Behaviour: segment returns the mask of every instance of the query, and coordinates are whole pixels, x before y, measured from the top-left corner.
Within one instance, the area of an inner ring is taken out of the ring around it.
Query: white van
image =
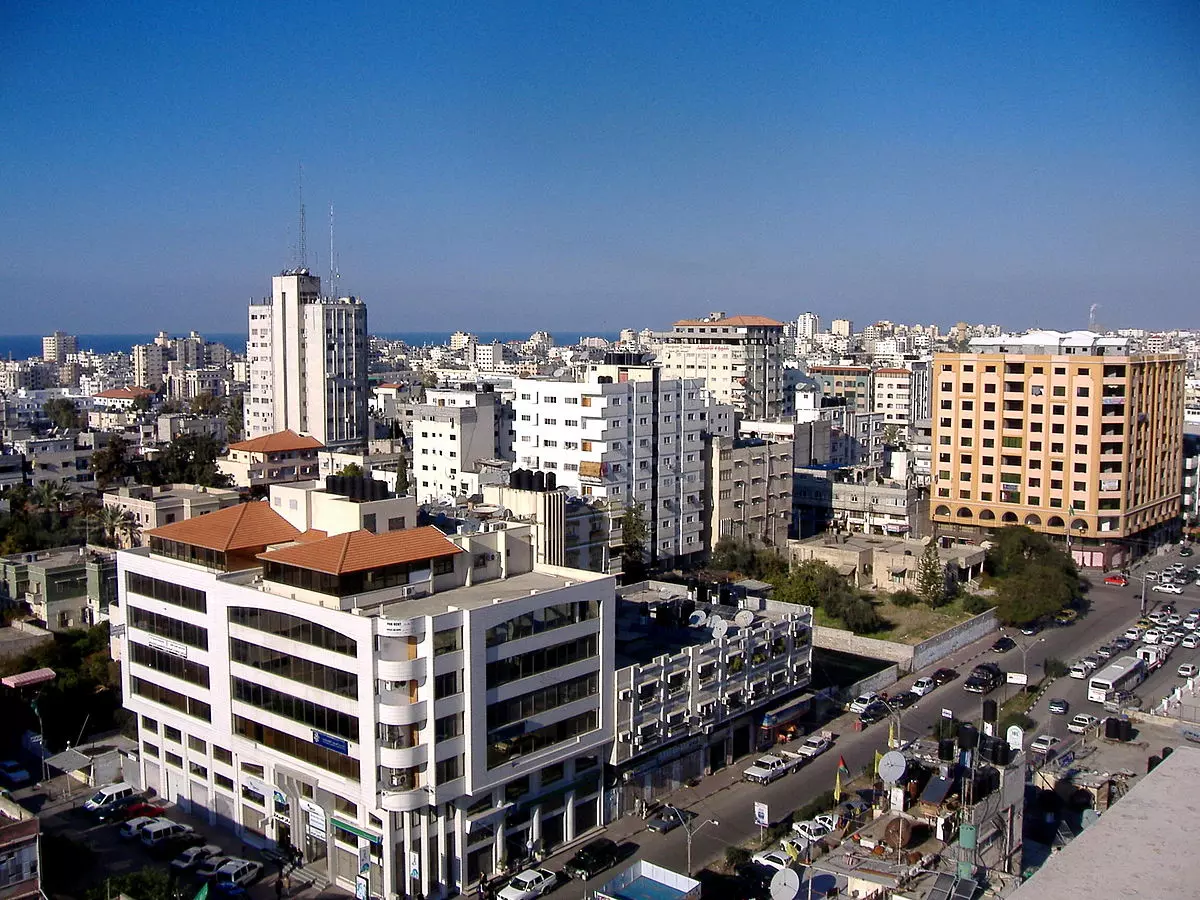
[[[1077,679],[1086,679],[1090,671],[1087,666],[1081,663],[1077,663],[1070,668],[1069,673],[1070,677]]]
[[[154,847],[173,838],[192,832],[192,827],[165,818],[144,827],[141,833],[141,842],[147,847]]]
[[[132,785],[125,782],[119,782],[106,785],[102,787],[90,798],[84,803],[84,809],[90,811],[100,810],[117,802],[134,796],[135,790]]]

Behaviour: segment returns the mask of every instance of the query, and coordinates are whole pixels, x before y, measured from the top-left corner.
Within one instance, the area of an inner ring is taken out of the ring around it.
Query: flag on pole
[[[839,756],[838,769],[839,776],[843,774],[849,777],[850,771],[846,762],[843,756]]]
[[[874,769],[875,776],[878,777],[879,771],[879,767],[883,756],[880,752],[876,750],[875,752]]]
[[[890,721],[889,724],[889,729],[888,746],[890,750],[896,746],[896,742],[895,723]]]
[[[841,779],[842,775],[842,770],[839,766],[835,778],[834,798],[836,802],[840,802],[842,794],[842,783]]]

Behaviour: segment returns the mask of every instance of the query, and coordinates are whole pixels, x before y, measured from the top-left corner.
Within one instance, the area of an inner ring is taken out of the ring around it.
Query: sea
[[[99,353],[130,352],[133,345],[151,343],[158,333],[120,333],[116,334],[78,334],[79,348]],[[41,356],[41,335],[0,335],[0,358],[21,360]],[[383,332],[372,336],[392,340],[401,340],[412,346],[446,345],[449,341],[451,332]],[[224,344],[237,353],[245,352],[246,332],[232,333],[202,333],[207,341]],[[576,345],[582,337],[599,337],[612,341],[617,340],[619,334],[601,332],[583,333],[551,332],[556,344],[562,346]],[[480,342],[527,340],[533,332],[525,331],[504,331],[500,332],[476,332]],[[172,334],[171,337],[186,337],[186,334]]]

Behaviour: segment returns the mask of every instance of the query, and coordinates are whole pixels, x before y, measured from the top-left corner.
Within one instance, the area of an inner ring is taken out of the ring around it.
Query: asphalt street
[[[875,751],[885,752],[889,729],[886,720],[855,733],[852,726],[857,716],[843,715],[826,726],[838,736],[834,748],[796,772],[766,786],[741,782],[741,772],[754,760],[752,755],[675,794],[670,801],[699,814],[693,825],[692,872],[724,856],[726,848],[755,838],[754,802],[767,802],[771,821],[779,821],[820,793],[832,789],[839,757],[844,757],[852,774],[874,765]],[[1017,646],[1001,654],[989,650],[996,634],[959,651],[935,665],[905,677],[889,693],[908,688],[919,677],[945,666],[957,669],[960,678],[934,691],[901,713],[901,735],[907,738],[925,736],[947,708],[960,720],[980,720],[984,697],[963,691],[962,684],[973,665],[991,660],[1007,671],[1026,672],[1031,683],[1041,679],[1044,660],[1055,657],[1069,665],[1125,630],[1140,617],[1141,583],[1135,580],[1125,587],[1105,585],[1100,574],[1090,575],[1089,612],[1071,625],[1051,627],[1031,637],[1009,628]],[[682,873],[687,868],[687,835],[681,827],[665,835],[648,832],[642,821],[630,815],[609,826],[604,833],[618,843],[631,842],[637,849],[625,861],[587,882],[566,882],[552,896],[569,900],[586,896],[635,860],[644,859]],[[1044,731],[1064,737],[1069,716],[1050,716],[1045,705],[1051,696],[1063,696],[1071,702],[1072,710],[1102,715],[1101,706],[1086,702],[1086,682],[1065,677],[1056,682],[1029,714],[1038,724],[1026,737],[1027,742]],[[1168,691],[1178,679],[1174,673],[1180,662],[1200,661],[1200,650],[1176,650],[1168,663],[1137,691],[1147,701]],[[1147,593],[1147,609],[1170,600],[1185,612],[1193,606],[1200,606],[1200,586],[1191,585],[1179,596]],[[1158,570],[1180,559],[1174,554],[1155,558],[1142,569]],[[573,848],[547,859],[543,865],[556,870],[571,856]],[[987,696],[1000,702],[1016,687],[1007,684]],[[695,825],[711,819],[718,825]]]

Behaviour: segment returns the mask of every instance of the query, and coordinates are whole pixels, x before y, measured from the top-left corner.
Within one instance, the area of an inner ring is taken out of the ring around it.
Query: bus
[[[1111,663],[1090,680],[1088,690],[1088,699],[1093,702],[1102,703],[1108,700],[1118,691],[1130,691],[1144,680],[1146,674],[1144,661],[1132,656],[1125,656]]]

